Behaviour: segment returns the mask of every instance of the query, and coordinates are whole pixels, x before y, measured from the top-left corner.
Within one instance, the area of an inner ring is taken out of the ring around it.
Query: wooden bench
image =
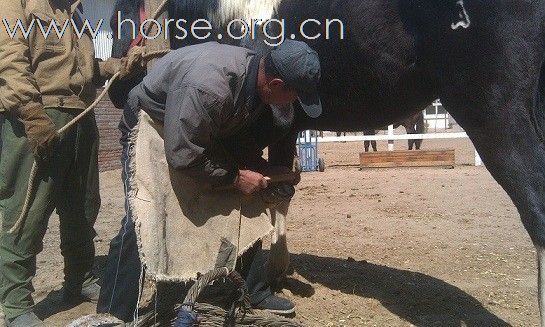
[[[360,153],[360,168],[381,168],[404,167],[455,167],[455,149],[440,149],[438,150],[428,150],[406,151],[388,151],[374,152]]]

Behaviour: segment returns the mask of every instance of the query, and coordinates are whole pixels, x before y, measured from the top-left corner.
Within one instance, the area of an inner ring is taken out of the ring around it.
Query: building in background
[[[445,130],[452,129],[453,125],[457,125],[450,115],[443,106],[440,100],[436,100],[429,106],[425,109],[424,113],[424,117],[428,131],[438,132],[438,130]]]
[[[113,40],[113,33],[110,27],[110,19],[114,9],[114,0],[83,0],[83,18],[88,20],[93,28],[96,28],[101,22],[101,28],[94,42],[95,48],[95,56],[103,60],[108,59],[111,55]]]
[[[120,162],[121,152],[121,147],[119,142],[120,136],[118,126],[122,112],[113,106],[107,95],[98,105],[95,110],[100,136],[99,163],[101,171],[113,170],[121,168]],[[113,33],[110,27],[110,19],[114,9],[114,0],[83,0],[83,19],[87,19],[94,29],[102,19],[101,27],[99,32],[94,40],[95,50],[95,57],[105,60],[111,56],[113,40]],[[98,89],[100,93],[104,89]]]

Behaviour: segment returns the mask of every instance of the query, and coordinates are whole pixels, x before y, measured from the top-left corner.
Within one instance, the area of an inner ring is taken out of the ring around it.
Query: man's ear
[[[274,91],[279,91],[284,89],[285,87],[285,82],[277,77],[269,82],[269,87]]]

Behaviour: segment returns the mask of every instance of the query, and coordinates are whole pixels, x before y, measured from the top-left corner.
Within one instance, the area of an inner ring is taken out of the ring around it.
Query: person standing
[[[11,0],[2,2],[3,25],[0,29],[0,284],[0,301],[8,327],[35,327],[44,325],[33,312],[32,280],[36,272],[36,256],[42,249],[49,218],[55,208],[60,218],[61,252],[64,258],[64,300],[68,302],[97,301],[100,289],[91,271],[95,255],[94,238],[96,234],[93,226],[100,207],[98,162],[98,132],[94,114],[89,114],[63,135],[58,135],[57,130],[72,120],[96,98],[96,88],[127,64],[126,60],[114,59],[99,63],[94,57],[94,49],[90,33],[84,33],[80,38],[70,24],[61,37],[52,32],[46,37],[38,27],[38,22],[46,28],[52,24],[62,25],[71,18],[79,29],[84,26],[80,14],[82,7],[70,0]],[[14,233],[9,233],[21,214],[26,195],[30,172],[35,159],[38,163],[38,174],[35,180],[34,196],[25,223]],[[19,24],[26,29],[33,26],[28,36],[14,28]]]

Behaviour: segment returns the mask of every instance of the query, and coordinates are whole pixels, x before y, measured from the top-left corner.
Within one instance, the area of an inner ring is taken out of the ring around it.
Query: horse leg
[[[538,92],[536,100],[536,105],[533,113],[534,121],[538,135],[542,141],[544,140],[545,116],[545,61],[542,66],[538,88]],[[538,299],[541,318],[541,326],[545,326],[545,248],[542,244],[536,246],[538,263]]]
[[[364,144],[365,152],[369,152],[369,148],[371,144],[372,147],[374,152],[377,152],[377,142],[373,140],[374,141],[364,141]],[[364,130],[363,132],[364,136],[372,136],[376,135],[376,131],[374,130]]]
[[[406,130],[406,133],[410,135],[416,133],[416,131],[413,125],[414,124],[405,124],[404,126]],[[413,150],[415,143],[416,143],[414,139],[409,139],[408,142],[408,150]]]
[[[268,263],[269,279],[272,288],[277,288],[281,281],[284,279],[289,267],[290,261],[290,256],[287,241],[287,234],[286,219],[289,206],[289,202],[278,206],[272,210],[274,227],[274,234],[271,241],[270,254]],[[296,147],[297,133],[293,133],[288,135],[278,142],[269,147],[269,163],[273,166],[284,166],[292,169]]]
[[[420,150],[421,148],[422,140],[421,139],[413,141],[415,142],[415,146],[416,150]]]
[[[497,75],[498,79],[493,81],[485,80],[492,70],[490,66],[483,65],[487,70],[482,72],[478,67],[479,63],[475,62],[476,67],[465,67],[466,76],[454,70],[450,71],[452,78],[452,86],[446,86],[441,97],[447,109],[466,131],[473,142],[485,165],[495,179],[505,190],[517,208],[524,226],[537,250],[538,264],[538,276],[541,325],[545,326],[545,205],[543,199],[545,195],[545,147],[533,116],[536,110],[544,110],[543,100],[536,101],[536,90],[545,88],[545,83],[538,84],[542,60],[542,55],[536,55],[534,59],[526,49],[522,59],[511,53],[512,58],[506,62],[517,62],[517,66],[506,64],[501,68],[502,74]],[[495,60],[501,61],[503,59],[499,56]]]
[[[424,113],[422,112],[420,113],[419,113],[417,121],[415,125],[415,132],[418,134],[424,134],[425,132],[425,126]],[[416,150],[420,150],[422,145],[423,139],[417,139],[419,140],[415,140],[415,142]]]
[[[529,117],[523,118],[525,112],[521,110],[510,117],[497,111],[497,116],[492,119],[488,117],[481,121],[482,126],[475,126],[469,122],[461,123],[473,142],[484,163],[494,178],[506,191],[517,208],[523,223],[537,250],[538,260],[538,288],[541,318],[541,325],[545,327],[545,292],[545,205],[543,201],[545,194],[545,151],[542,143],[535,133]],[[513,104],[503,108],[517,107]],[[516,126],[511,120],[517,120]],[[461,115],[455,115],[459,119]]]

